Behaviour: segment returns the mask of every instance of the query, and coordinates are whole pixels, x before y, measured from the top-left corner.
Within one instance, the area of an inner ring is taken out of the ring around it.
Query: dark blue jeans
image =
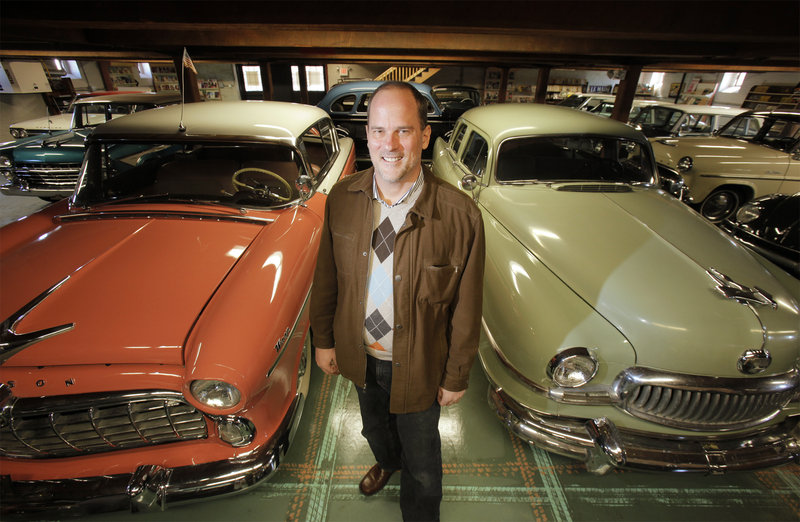
[[[401,478],[400,503],[404,521],[438,521],[442,492],[442,474],[441,443],[438,428],[440,407],[437,400],[425,411],[406,414],[391,414],[389,410],[392,373],[392,363],[368,356],[365,390],[357,387],[363,426],[362,433],[367,440],[377,462],[384,470],[391,471],[402,469]]]

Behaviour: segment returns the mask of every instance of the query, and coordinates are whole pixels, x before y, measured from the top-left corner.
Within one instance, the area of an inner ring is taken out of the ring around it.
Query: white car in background
[[[121,91],[103,91],[84,94],[78,94],[71,102],[67,110],[60,114],[31,119],[11,124],[9,127],[9,132],[14,139],[19,139],[31,136],[66,130],[70,129],[73,116],[73,109],[75,102],[91,97],[125,94],[130,94],[135,91],[119,92]]]
[[[736,116],[746,111],[748,109],[723,106],[696,105],[663,103],[656,103],[641,107],[637,114],[631,116],[630,123],[640,130],[649,138],[684,136],[708,136],[725,125]]]

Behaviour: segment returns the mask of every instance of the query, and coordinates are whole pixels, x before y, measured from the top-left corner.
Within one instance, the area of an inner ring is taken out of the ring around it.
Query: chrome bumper
[[[0,512],[3,516],[43,514],[66,516],[79,516],[94,513],[129,509],[133,512],[166,509],[167,505],[241,492],[264,481],[276,470],[294,435],[305,400],[304,395],[298,395],[273,438],[269,443],[242,458],[171,468],[154,465],[140,466],[132,473],[68,479],[33,481],[14,481],[7,475],[0,476],[0,489],[2,500]]]
[[[0,193],[13,196],[32,196],[44,198],[65,198],[71,196],[74,191],[74,188],[66,190],[62,189],[33,188],[20,186],[15,184],[0,185]]]
[[[585,419],[533,413],[507,395],[501,388],[489,385],[489,403],[514,434],[529,443],[558,454],[584,461],[589,472],[602,474],[614,468],[656,471],[718,473],[751,470],[800,461],[800,416],[790,417],[782,423],[763,430],[750,432],[746,435],[722,436],[715,438],[670,436],[620,430],[606,418]]]

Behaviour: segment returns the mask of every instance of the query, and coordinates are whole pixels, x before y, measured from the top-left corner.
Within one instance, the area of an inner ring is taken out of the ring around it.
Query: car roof
[[[186,140],[215,138],[254,141],[283,141],[293,144],[300,135],[320,119],[330,119],[322,109],[310,105],[269,101],[212,101],[169,106],[140,112],[110,121],[97,127],[91,137],[97,139],[132,138]],[[186,131],[179,131],[179,125],[182,121]]]
[[[354,94],[359,93],[372,92],[385,82],[381,81],[357,81],[338,84],[330,88],[323,98],[317,105],[323,107],[329,105],[335,98],[348,93]],[[430,85],[411,82],[407,82],[424,95],[425,94],[432,98],[432,89]]]
[[[748,114],[766,117],[772,116],[776,116],[795,120],[800,118],[800,111],[792,111],[780,110],[778,111],[752,111],[748,113]]]
[[[140,93],[119,93],[88,96],[75,101],[74,105],[110,103],[129,103],[133,104],[146,103],[154,103],[154,104],[175,102],[180,101],[181,97],[179,92],[159,93]]]
[[[536,104],[507,103],[489,105],[471,109],[462,115],[462,119],[467,120],[491,136],[494,141],[500,141],[509,137],[522,136],[549,135],[603,135],[623,137],[636,140],[640,142],[646,142],[644,135],[632,127],[620,122],[582,111],[578,111],[567,107]]]
[[[662,107],[680,110],[687,113],[698,114],[713,114],[734,116],[746,111],[746,108],[724,106],[702,105],[685,104],[663,103],[655,103],[647,106],[649,107]]]

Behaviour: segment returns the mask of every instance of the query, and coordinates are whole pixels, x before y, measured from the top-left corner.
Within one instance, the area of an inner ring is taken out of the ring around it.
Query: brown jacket
[[[390,409],[394,413],[410,413],[427,409],[435,401],[440,386],[450,391],[460,391],[467,388],[470,368],[477,352],[480,328],[485,247],[483,225],[479,209],[469,197],[433,176],[426,167],[423,189],[395,240],[394,261],[394,305],[393,372]],[[361,387],[365,386],[366,356],[362,338],[372,226],[373,169],[369,168],[342,180],[333,187],[327,201],[310,307],[314,345],[318,348],[335,348],[338,367],[342,375]]]

